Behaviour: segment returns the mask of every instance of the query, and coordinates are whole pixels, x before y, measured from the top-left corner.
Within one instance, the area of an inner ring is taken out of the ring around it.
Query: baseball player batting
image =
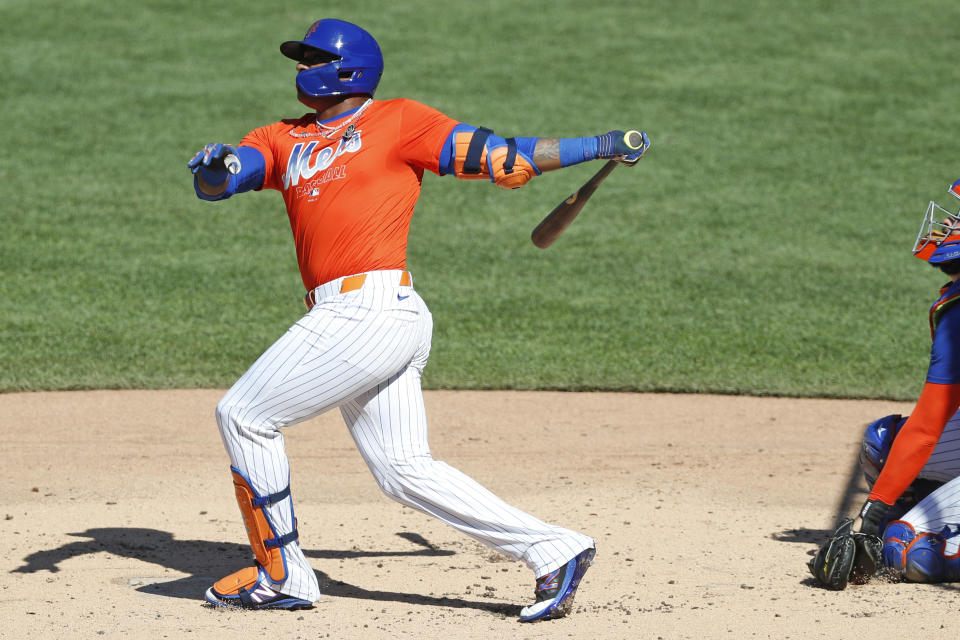
[[[942,271],[949,279],[928,312],[932,344],[924,386],[910,416],[890,415],[874,421],[865,430],[859,462],[871,491],[856,519],[845,519],[831,538],[818,551],[809,568],[824,586],[843,590],[849,582],[864,583],[882,566],[904,580],[923,582],[960,582],[960,399],[960,211],[952,212],[931,201],[913,249],[914,255]],[[950,195],[960,200],[960,180],[950,186]]]
[[[408,230],[425,171],[465,179],[485,179],[505,188],[518,188],[542,172],[598,158],[615,158],[631,164],[647,151],[650,140],[642,133],[643,145],[631,146],[623,131],[574,139],[503,138],[484,128],[461,123],[429,107],[407,99],[372,100],[383,70],[383,58],[376,40],[364,29],[342,20],[326,19],[313,23],[302,40],[284,41],[279,50],[296,62],[298,99],[313,112],[252,130],[236,145],[209,143],[188,162],[199,199],[224,200],[238,193],[267,189],[279,190],[286,205],[306,294],[307,313],[257,359],[216,406],[216,419],[229,457],[236,496],[256,562],[216,582],[204,596],[213,605],[251,609],[308,609],[320,596],[317,579],[301,551],[291,495],[290,465],[284,447],[283,429],[338,407],[362,456],[382,490],[393,499],[435,517],[493,549],[524,562],[535,574],[535,601],[522,609],[520,620],[529,622],[563,616],[571,610],[574,594],[596,552],[593,538],[540,520],[508,504],[459,471],[431,457],[420,379],[431,348],[432,316],[405,266]]]

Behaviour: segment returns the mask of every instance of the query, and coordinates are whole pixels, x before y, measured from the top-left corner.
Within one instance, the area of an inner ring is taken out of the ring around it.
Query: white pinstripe
[[[924,478],[944,482],[948,481],[960,475],[960,411],[947,422],[934,450],[926,464],[917,476]]]
[[[410,287],[399,286],[401,271],[371,271],[360,290],[339,294],[341,278],[316,289],[317,305],[272,345],[230,389],[217,406],[217,422],[232,465],[246,475],[259,495],[274,494],[289,485],[290,470],[281,429],[339,407],[359,451],[383,491],[393,499],[435,517],[492,548],[523,561],[539,576],[557,568],[594,543],[589,537],[541,521],[509,505],[464,474],[430,456],[420,378],[431,348],[432,318],[422,298]],[[286,594],[314,601],[320,596],[315,576],[296,542],[287,545],[288,577],[278,590]],[[265,509],[279,536],[293,530],[292,499],[288,498]]]

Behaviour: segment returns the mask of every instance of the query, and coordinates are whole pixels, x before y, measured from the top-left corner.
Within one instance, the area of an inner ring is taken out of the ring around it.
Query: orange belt
[[[344,278],[341,283],[340,292],[341,294],[360,289],[364,284],[368,274],[359,274]],[[308,311],[316,304],[315,295],[315,289],[310,291],[304,296],[304,301]],[[411,286],[411,275],[407,270],[401,273],[400,286]]]

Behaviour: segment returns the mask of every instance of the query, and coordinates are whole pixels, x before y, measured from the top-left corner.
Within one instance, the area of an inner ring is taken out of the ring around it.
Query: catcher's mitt
[[[830,589],[843,590],[849,582],[856,584],[864,584],[878,571],[881,559],[882,541],[878,536],[853,532],[853,519],[845,519],[836,530],[833,535],[818,551],[815,557],[809,564],[810,571],[819,582]]]

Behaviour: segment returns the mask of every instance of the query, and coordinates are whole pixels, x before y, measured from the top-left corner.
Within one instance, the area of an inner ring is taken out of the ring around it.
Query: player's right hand
[[[200,151],[193,156],[187,164],[192,173],[197,174],[203,168],[210,172],[217,173],[227,173],[228,169],[225,165],[224,161],[227,156],[237,152],[231,145],[220,143],[209,143]]]

